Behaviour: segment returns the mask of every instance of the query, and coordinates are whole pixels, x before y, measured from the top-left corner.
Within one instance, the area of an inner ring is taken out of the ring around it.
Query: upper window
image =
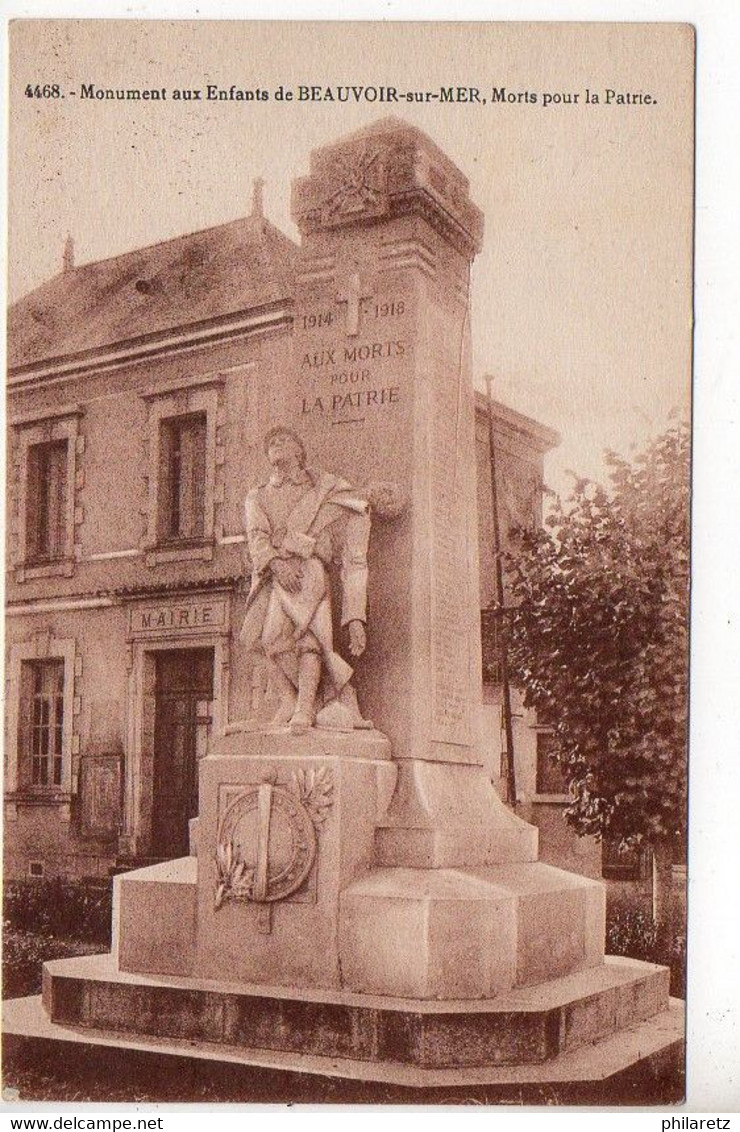
[[[82,534],[85,510],[79,495],[85,486],[82,459],[85,447],[85,437],[79,433],[83,409],[78,405],[67,405],[12,419],[13,431],[10,453],[12,463],[11,500],[13,518],[10,527],[10,554],[17,582],[53,576],[73,576],[76,562],[82,557]]]
[[[197,541],[204,538],[205,520],[206,452],[207,418],[204,412],[164,419],[160,423],[160,468],[159,485],[160,491],[159,530],[161,542]]]
[[[64,681],[65,673],[64,658],[39,660],[23,660],[21,673],[22,727],[21,737],[22,763],[22,777],[27,785],[35,788],[58,787],[62,786],[64,723]]]
[[[27,473],[28,479],[26,498],[26,562],[31,563],[53,562],[64,558],[67,544],[68,452],[68,441],[64,439],[32,445],[28,453]]]
[[[554,746],[554,736],[551,731],[541,730],[536,732],[536,794],[563,795],[567,793],[567,786],[562,768],[552,757]]]
[[[225,490],[223,468],[225,456],[221,395],[224,378],[221,374],[186,377],[176,384],[149,388],[140,394],[147,404],[147,421],[145,437],[146,528],[142,543],[147,566],[176,561],[211,560],[222,528],[222,513]]]

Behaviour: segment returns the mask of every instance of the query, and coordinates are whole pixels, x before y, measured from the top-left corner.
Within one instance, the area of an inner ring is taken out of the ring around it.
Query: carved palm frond
[[[316,769],[312,768],[301,768],[294,772],[292,777],[294,786],[300,801],[308,811],[315,826],[322,825],[334,800],[333,796],[334,786],[331,768],[324,766]]]

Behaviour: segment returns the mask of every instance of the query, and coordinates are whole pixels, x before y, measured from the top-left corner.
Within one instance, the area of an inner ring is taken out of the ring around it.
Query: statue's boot
[[[273,665],[271,679],[272,686],[278,692],[278,707],[271,721],[271,726],[282,727],[289,725],[296,710],[297,702],[296,690],[293,684],[277,663]]]
[[[304,734],[313,726],[315,702],[321,675],[321,659],[317,653],[309,652],[300,656],[298,671],[298,691],[296,709],[290,721],[290,730],[295,734]]]
[[[356,690],[350,683],[344,685],[338,697],[338,702],[346,708],[352,719],[352,725],[354,729],[365,729],[372,730],[374,726],[373,721],[364,719],[361,713],[358,702]]]

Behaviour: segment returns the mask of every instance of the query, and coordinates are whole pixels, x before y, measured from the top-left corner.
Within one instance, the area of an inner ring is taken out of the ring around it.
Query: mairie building
[[[244,658],[237,637],[250,580],[242,518],[245,495],[266,474],[262,444],[265,415],[279,419],[280,392],[290,373],[297,244],[265,219],[258,183],[250,216],[100,261],[76,265],[69,238],[58,275],[12,305],[9,313],[5,805],[5,877],[100,877],[117,868],[187,854],[189,821],[197,812],[197,767],[212,734],[259,712],[266,693],[263,673]],[[502,537],[541,522],[544,456],[559,439],[551,429],[479,394],[477,426],[481,608],[489,640],[494,587],[490,431],[492,409]],[[514,699],[517,792],[524,816],[541,826],[541,858],[593,876],[605,875],[642,893],[649,888],[644,862],[611,856],[591,839],[578,839],[564,825],[565,788],[547,757],[549,733]],[[501,698],[496,649],[484,650],[484,720],[492,779],[500,782]]]

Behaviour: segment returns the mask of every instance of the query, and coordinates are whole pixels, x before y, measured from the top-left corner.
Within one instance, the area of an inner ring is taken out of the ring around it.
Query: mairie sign
[[[151,635],[200,633],[209,632],[222,632],[228,629],[228,606],[226,597],[210,597],[132,606],[129,611],[129,632],[131,636],[138,637]]]

